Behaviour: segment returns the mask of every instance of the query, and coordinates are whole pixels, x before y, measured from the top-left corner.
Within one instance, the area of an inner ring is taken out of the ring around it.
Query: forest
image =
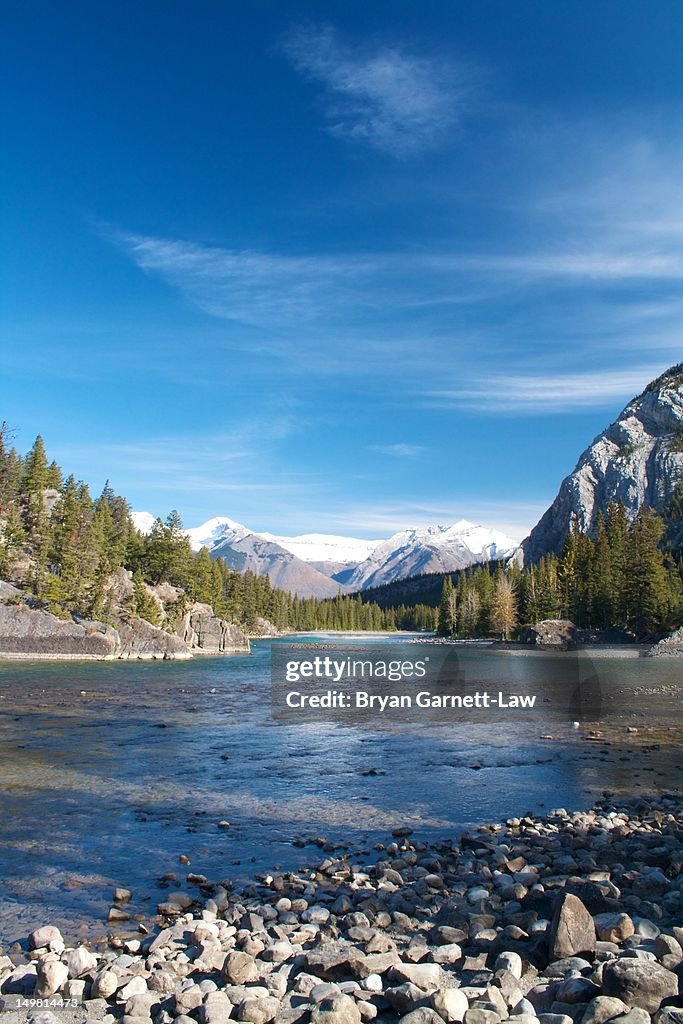
[[[545,555],[537,563],[522,570],[517,564],[480,566],[444,577],[439,605],[438,633],[462,637],[497,636],[507,639],[516,636],[520,626],[546,619],[568,619],[584,629],[603,630],[616,627],[630,632],[639,639],[675,629],[683,623],[683,592],[680,552],[667,542],[667,523],[644,505],[630,521],[622,503],[611,503],[606,516],[599,513],[591,537],[574,526],[566,538],[561,555]],[[681,499],[678,493],[671,506],[669,519],[674,520]]]
[[[569,618],[578,626],[597,630],[620,626],[640,638],[676,628],[683,622],[683,592],[680,550],[667,542],[666,522],[645,507],[630,521],[622,504],[611,504],[606,516],[599,515],[591,537],[573,526],[559,556],[547,555],[531,566],[484,564],[444,576],[439,597],[432,577],[407,581],[416,600],[382,601],[380,591],[322,599],[298,597],[272,587],[269,577],[235,571],[204,549],[193,552],[178,513],[172,510],[164,520],[157,519],[146,536],[134,529],[128,502],[107,484],[96,498],[85,483],[67,475],[48,457],[40,435],[25,457],[9,446],[0,432],[0,579],[16,582],[60,617],[79,616],[106,620],[106,580],[120,566],[133,573],[134,591],[128,611],[155,623],[159,608],[145,586],[166,582],[183,590],[188,600],[211,604],[216,614],[254,633],[261,617],[281,630],[437,630],[442,636],[516,638],[522,625],[550,618]],[[667,519],[679,522],[683,497],[677,492]]]
[[[231,571],[221,559],[212,559],[206,549],[193,553],[179,514],[173,509],[165,520],[157,519],[149,533],[144,536],[134,529],[128,502],[107,484],[96,498],[92,496],[87,485],[70,475],[65,477],[58,464],[49,460],[40,435],[24,458],[0,436],[0,579],[15,582],[41,602],[49,611],[62,617],[78,616],[107,620],[106,582],[111,573],[121,567],[133,572],[134,592],[128,611],[156,624],[159,609],[144,584],[168,583],[183,589],[188,599],[211,604],[216,614],[254,633],[261,617],[282,630],[389,630],[402,629],[435,630],[438,610],[424,605],[386,609],[347,594],[329,599],[300,598],[272,587],[269,577]]]

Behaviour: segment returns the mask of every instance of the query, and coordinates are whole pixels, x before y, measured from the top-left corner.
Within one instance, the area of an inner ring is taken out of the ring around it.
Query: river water
[[[294,840],[319,838],[367,851],[394,827],[408,824],[423,836],[451,835],[465,827],[558,806],[584,808],[608,790],[629,795],[674,789],[678,783],[683,661],[603,656],[597,661],[606,696],[602,741],[588,737],[589,729],[560,723],[506,721],[490,724],[402,722],[278,724],[270,710],[270,647],[282,641],[254,641],[252,655],[173,662],[54,663],[36,662],[0,663],[0,945],[20,939],[37,924],[56,923],[69,935],[105,936],[112,888],[118,884],[134,890],[131,912],[153,918],[156,905],[165,896],[159,878],[174,871],[182,889],[188,869],[214,879],[246,880],[260,871],[298,867],[321,858],[317,847],[292,845]],[[463,663],[492,677],[524,673],[538,655],[472,646],[463,649]],[[321,644],[318,636],[296,638],[298,644]],[[192,861],[189,869],[178,861],[182,854]]]

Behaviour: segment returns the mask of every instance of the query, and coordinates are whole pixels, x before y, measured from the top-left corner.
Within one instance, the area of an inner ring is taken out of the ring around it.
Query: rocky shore
[[[129,612],[129,602],[133,594],[132,573],[120,568],[109,577],[105,591],[106,622],[82,618],[61,619],[44,608],[41,603],[10,584],[0,581],[0,659],[93,660],[168,660],[188,659],[198,654],[210,655],[248,653],[250,649],[249,638],[238,626],[216,616],[210,605],[186,600],[182,591],[167,584],[145,588],[156,609],[157,625]]]
[[[410,1024],[502,1024],[683,1024],[683,927],[683,822],[679,797],[665,796],[621,805],[606,803],[586,812],[551,811],[547,816],[517,818],[429,846],[406,828],[395,829],[389,842],[376,846],[374,856],[344,854],[321,839],[321,862],[300,873],[273,873],[236,892],[228,881],[211,882],[200,874],[187,874],[185,888],[169,893],[158,907],[160,931],[132,937],[131,892],[114,890],[108,948],[67,947],[56,927],[46,924],[0,956],[0,990],[5,1024],[61,1021],[136,1024],[218,1024],[230,1020],[255,1024],[358,1024],[372,1020]]]

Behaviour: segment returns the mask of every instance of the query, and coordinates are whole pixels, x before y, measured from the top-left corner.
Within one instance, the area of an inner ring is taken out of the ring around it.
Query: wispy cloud
[[[480,298],[480,290],[473,297],[453,274],[467,265],[447,255],[401,251],[372,253],[355,251],[341,256],[319,251],[309,255],[291,255],[273,251],[241,250],[108,229],[107,237],[126,252],[138,267],[178,288],[194,306],[215,317],[270,331],[270,339],[295,330],[298,343],[311,331],[317,338],[331,331],[361,335],[364,348],[373,348],[377,324],[396,320],[397,312],[410,313],[416,316]],[[394,331],[391,342],[394,351],[400,340]],[[472,271],[480,272],[479,264]]]
[[[503,375],[495,374],[489,377],[476,379],[460,386],[430,391],[427,396],[438,403],[468,405],[492,412],[561,412],[576,408],[599,407],[612,400],[631,397],[642,390],[645,384],[662,372],[663,366],[652,366],[618,370],[595,370],[576,373],[558,373],[550,375],[518,374]]]
[[[141,269],[165,279],[208,315],[257,327],[280,328],[318,326],[320,322],[347,328],[362,314],[367,324],[388,318],[397,311],[421,317],[457,305],[476,305],[503,288],[510,290],[553,282],[572,286],[580,282],[601,281],[616,283],[654,280],[675,282],[683,278],[683,251],[622,251],[617,248],[561,252],[545,249],[524,253],[506,252],[478,254],[437,250],[352,253],[339,257],[324,253],[296,256],[273,252],[229,249],[186,241],[118,232],[110,235]]]
[[[412,458],[422,455],[426,450],[424,446],[418,444],[404,443],[393,443],[395,444],[377,445],[372,445],[369,450],[385,455],[406,458]]]
[[[412,54],[398,46],[381,45],[372,50],[343,41],[333,27],[304,26],[291,30],[283,40],[282,48],[296,69],[308,78],[321,83],[325,90],[325,112],[328,130],[336,136],[365,144],[394,156],[402,157],[434,147],[442,142],[444,133],[461,119],[469,88],[461,71],[445,61]]]
[[[74,467],[78,475],[95,481],[104,465],[115,487],[122,478],[137,484],[143,482],[146,488],[158,490],[167,488],[185,492],[201,489],[208,491],[246,491],[277,489],[277,483],[270,474],[268,484],[260,478],[258,470],[267,465],[270,455],[299,428],[292,418],[272,416],[242,422],[229,431],[218,433],[163,435],[118,441],[100,440],[64,443],[57,454],[60,461]]]

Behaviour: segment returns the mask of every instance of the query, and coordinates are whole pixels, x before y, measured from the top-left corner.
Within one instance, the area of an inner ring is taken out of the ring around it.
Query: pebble
[[[324,859],[303,874],[274,872],[239,891],[198,874],[186,875],[198,895],[171,891],[160,908],[168,926],[138,939],[113,934],[109,949],[67,948],[58,929],[49,924],[29,934],[27,962],[19,963],[20,947],[0,959],[0,998],[49,992],[86,1002],[74,1024],[223,1024],[229,1020],[255,1024],[356,1024],[373,1021],[438,1024],[683,1024],[677,981],[683,961],[683,894],[678,878],[683,860],[680,806],[674,797],[664,797],[620,806],[606,805],[587,811],[554,810],[546,817],[523,816],[457,839],[426,844],[401,827],[376,854],[340,852],[324,839],[314,840]],[[116,926],[128,919],[129,890],[116,888],[109,919]]]

